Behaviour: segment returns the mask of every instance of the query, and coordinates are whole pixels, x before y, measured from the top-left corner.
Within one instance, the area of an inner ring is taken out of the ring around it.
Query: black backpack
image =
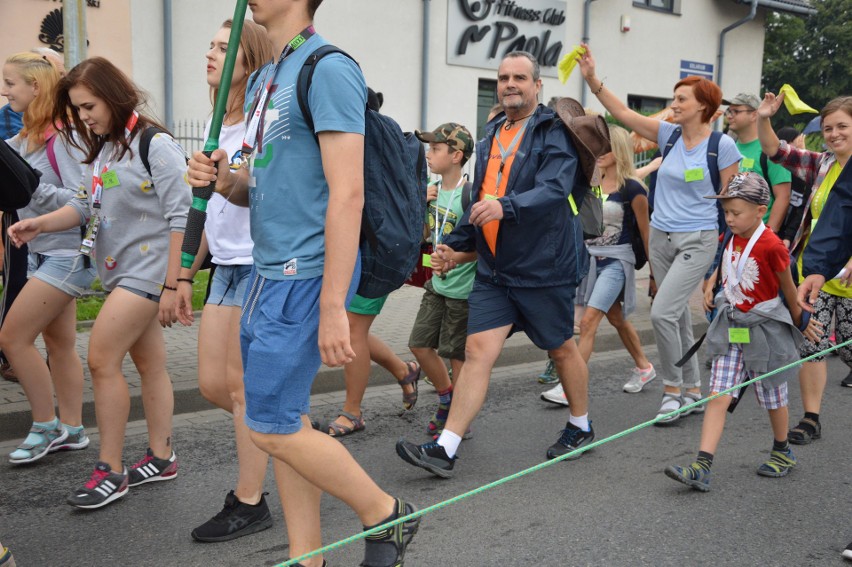
[[[644,244],[630,200],[625,188],[623,187],[618,191],[621,195],[625,221],[624,225],[629,227],[631,231],[631,244],[635,258],[634,266],[636,270],[642,269],[648,260],[646,253]]]
[[[4,140],[0,140],[0,180],[0,210],[10,212],[15,211],[28,205],[33,194],[38,187],[41,172],[31,167],[28,162],[24,159]]]
[[[379,298],[401,287],[420,259],[420,245],[426,204],[425,199],[426,170],[423,146],[412,134],[405,134],[394,120],[365,107],[364,188],[364,205],[360,235],[361,277],[357,293],[366,298]],[[333,45],[324,45],[309,55],[300,72],[297,82],[297,98],[301,112],[309,129],[313,132],[313,119],[308,103],[308,94],[316,64],[324,57],[332,53],[339,53],[355,61],[352,57]]]

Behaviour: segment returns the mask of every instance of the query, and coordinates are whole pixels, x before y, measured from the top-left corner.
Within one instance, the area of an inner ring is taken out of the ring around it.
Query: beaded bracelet
[[[186,282],[192,284],[194,284],[194,280],[191,278],[177,278],[176,282]]]
[[[598,89],[592,93],[595,96],[599,95],[602,90],[604,87],[604,83],[602,80]]]
[[[177,291],[177,289],[178,288],[169,286],[164,283],[162,286],[163,288],[164,289],[172,291]]]

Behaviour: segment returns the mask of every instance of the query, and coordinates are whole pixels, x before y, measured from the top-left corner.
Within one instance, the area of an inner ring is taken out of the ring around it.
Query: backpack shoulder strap
[[[473,200],[473,185],[470,181],[466,181],[463,187],[463,192],[461,197],[462,209],[463,213],[466,212],[470,205]]]
[[[680,127],[677,127],[672,133],[667,141],[665,146],[662,150],[662,159],[664,160],[665,158],[671,150],[673,146],[681,136],[682,131]]]
[[[46,151],[49,162],[53,170],[62,182],[62,176],[58,164],[56,157],[55,150],[55,145],[58,134],[55,131],[52,135],[47,138],[46,143]]]
[[[768,157],[765,153],[761,153],[760,158],[760,165],[762,174],[767,183],[771,187],[768,172]]]
[[[718,156],[720,141],[724,134],[719,131],[712,131],[708,140],[707,155],[707,163],[711,178],[714,190],[718,194],[721,190],[720,174],[718,164]]]
[[[313,133],[315,138],[313,118],[308,103],[308,95],[316,65],[321,59],[330,54],[335,53],[340,53],[358,64],[348,53],[333,45],[327,44],[318,48],[307,57],[300,71],[297,81],[297,99],[301,113],[309,130]]]
[[[149,176],[152,176],[149,160],[149,156],[150,144],[153,137],[159,133],[164,133],[168,134],[169,133],[157,126],[151,125],[146,128],[140,135],[139,151],[142,162]]]

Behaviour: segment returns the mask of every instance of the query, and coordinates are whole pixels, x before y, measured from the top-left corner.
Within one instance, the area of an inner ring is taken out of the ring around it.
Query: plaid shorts
[[[711,395],[723,391],[740,384],[757,376],[754,372],[744,370],[742,345],[731,343],[726,354],[714,358],[711,375],[710,386]],[[779,409],[788,405],[788,391],[786,382],[776,387],[772,387],[767,383],[760,381],[751,385],[755,392],[760,407],[766,409]],[[738,389],[730,394],[733,398],[738,398],[743,389]]]

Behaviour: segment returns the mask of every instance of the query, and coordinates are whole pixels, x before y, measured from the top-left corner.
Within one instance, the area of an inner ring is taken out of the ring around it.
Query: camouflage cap
[[[465,159],[469,159],[473,153],[474,147],[473,139],[468,129],[461,125],[456,123],[450,122],[441,125],[432,132],[424,132],[419,130],[415,130],[415,134],[421,141],[429,143],[445,143],[452,148],[463,152]]]
[[[735,175],[721,193],[717,195],[704,197],[710,199],[728,199],[737,198],[745,200],[758,205],[768,205],[770,198],[770,190],[768,185],[762,176],[754,172],[740,172]]]
[[[749,107],[756,110],[760,105],[761,99],[755,95],[750,93],[740,93],[735,96],[731,100],[725,99],[721,103],[732,106],[738,106],[740,105]]]

